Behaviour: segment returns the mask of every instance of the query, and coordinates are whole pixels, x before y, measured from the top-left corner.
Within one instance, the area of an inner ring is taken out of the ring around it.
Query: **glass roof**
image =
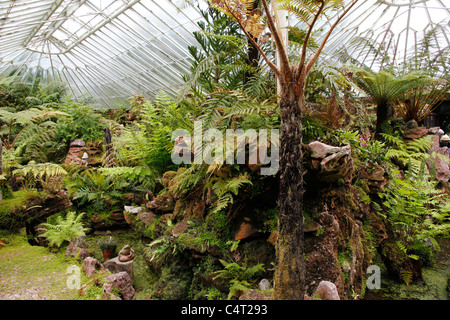
[[[180,75],[188,73],[192,61],[187,46],[196,44],[192,32],[198,30],[197,22],[202,19],[197,4],[204,8],[208,7],[206,1],[200,0],[189,6],[185,0],[0,0],[0,74],[15,74],[31,81],[39,75],[45,80],[56,78],[69,84],[71,96],[75,98],[92,96],[99,106],[112,107],[127,103],[127,98],[138,93],[151,96],[161,89],[174,96],[182,80]],[[325,54],[338,60],[345,56],[354,58],[372,67],[380,67],[379,50],[367,50],[376,47],[386,49],[393,60],[404,61],[420,48],[419,44],[426,38],[435,55],[446,53],[450,47],[450,0],[369,0],[359,2],[342,22],[328,42]],[[325,32],[330,22],[323,20],[320,26]]]

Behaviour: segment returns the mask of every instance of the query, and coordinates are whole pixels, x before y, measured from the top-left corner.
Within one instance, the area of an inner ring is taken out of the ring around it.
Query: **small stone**
[[[85,141],[80,139],[75,139],[77,140],[73,140],[70,144],[70,148],[77,147],[81,148],[86,146],[86,142]]]
[[[329,281],[321,281],[318,286],[315,292],[315,294],[319,296],[323,300],[340,300],[336,285],[333,283]]]
[[[124,205],[124,210],[130,214],[136,214],[140,213],[143,209],[141,207],[125,206]]]
[[[133,250],[130,245],[125,245],[119,253],[118,256],[118,258],[120,262],[124,262],[129,261],[133,259],[135,255]]]
[[[416,120],[412,119],[405,123],[405,127],[408,129],[413,129],[418,128],[418,124],[417,124]]]
[[[176,238],[180,236],[182,234],[189,228],[189,224],[188,221],[184,220],[182,221],[173,227],[172,232],[172,236]]]
[[[348,272],[347,273],[351,271],[351,266],[349,262],[348,261],[344,261],[342,264],[342,268],[344,272]]]
[[[277,230],[273,230],[267,240],[268,242],[274,246],[275,246],[278,238],[278,234],[279,234]]]
[[[262,279],[259,283],[258,285],[259,289],[259,290],[264,291],[270,290],[270,284],[269,280],[265,279]]]
[[[235,241],[247,239],[252,237],[258,234],[259,232],[258,228],[257,228],[251,223],[250,219],[246,217],[242,223],[240,225],[237,231],[234,235],[233,240]]]

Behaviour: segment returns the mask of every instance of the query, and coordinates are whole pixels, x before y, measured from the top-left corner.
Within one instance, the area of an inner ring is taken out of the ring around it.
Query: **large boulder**
[[[353,162],[351,154],[351,146],[337,147],[332,146],[316,141],[315,141],[305,146],[305,151],[306,167],[311,175],[317,180],[324,182],[333,182],[346,177],[353,172]]]

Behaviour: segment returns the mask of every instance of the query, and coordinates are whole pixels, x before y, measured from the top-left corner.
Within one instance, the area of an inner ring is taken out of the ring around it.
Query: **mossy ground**
[[[27,242],[25,233],[18,233],[12,234],[0,230],[0,237],[7,245],[0,249],[0,300],[91,300],[100,299],[102,294],[102,287],[88,286],[85,295],[80,296],[77,290],[67,288],[67,280],[70,275],[67,271],[68,267],[75,265],[81,268],[81,263],[74,258],[64,257],[65,247],[56,252],[44,247],[32,246]],[[133,232],[114,236],[118,242],[118,250],[126,244],[130,244],[135,251],[134,267],[136,296],[136,300],[144,300],[149,298],[149,291],[156,280],[154,275],[148,268],[141,252],[145,244]],[[89,250],[99,262],[104,262],[101,251],[97,245],[99,239],[106,236],[86,236],[86,242]],[[81,272],[81,287],[86,286],[92,281]]]
[[[386,270],[378,255],[373,263],[381,267],[381,289],[376,290],[366,290],[365,300],[449,300],[448,282],[450,278],[450,238],[438,239],[441,251],[436,255],[436,260],[433,266],[426,266],[422,268],[422,272],[423,280],[416,280],[408,285],[392,280],[389,276]]]
[[[2,234],[1,238],[7,245],[0,250],[0,299],[5,300],[73,300],[78,298],[76,289],[69,289],[66,283],[68,276],[66,273],[68,267],[72,265],[78,265],[77,260],[64,257],[64,254],[50,252],[47,248],[35,246],[31,246],[28,242],[24,233],[6,236]]]

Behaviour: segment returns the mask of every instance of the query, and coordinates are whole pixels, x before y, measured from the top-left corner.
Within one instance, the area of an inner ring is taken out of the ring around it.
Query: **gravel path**
[[[74,299],[76,291],[68,289],[66,283],[67,278],[66,269],[70,264],[64,261],[59,257],[50,253],[46,248],[29,246],[24,244],[17,247],[5,247],[0,250],[0,300],[63,300]]]

